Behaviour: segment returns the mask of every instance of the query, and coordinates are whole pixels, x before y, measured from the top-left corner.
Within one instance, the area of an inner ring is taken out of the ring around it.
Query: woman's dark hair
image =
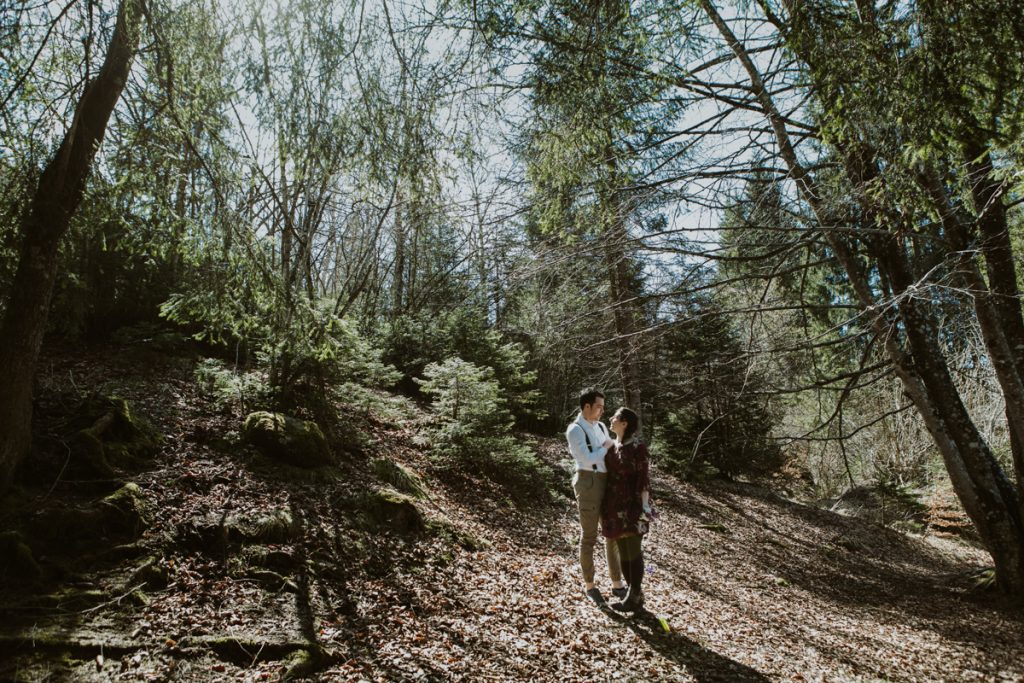
[[[595,388],[590,387],[582,390],[579,397],[580,407],[582,409],[587,405],[593,404],[597,398],[605,398],[604,393]]]
[[[629,408],[621,407],[616,411],[615,415],[621,420],[625,421],[627,426],[623,435],[623,441],[627,440],[634,435],[639,428],[639,416]]]

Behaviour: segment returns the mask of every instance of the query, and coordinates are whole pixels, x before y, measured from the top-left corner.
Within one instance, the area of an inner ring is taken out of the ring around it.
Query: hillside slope
[[[1024,618],[987,594],[971,593],[965,575],[985,562],[984,554],[947,539],[911,537],[869,523],[790,502],[753,487],[738,484],[690,485],[655,471],[654,495],[661,516],[646,545],[648,614],[626,617],[597,609],[581,596],[575,557],[575,519],[561,441],[527,437],[543,461],[531,487],[510,487],[504,478],[438,468],[426,452],[422,431],[430,416],[398,399],[388,416],[355,412],[343,417],[348,452],[338,467],[309,472],[271,465],[235,438],[241,415],[215,410],[192,381],[192,360],[145,352],[101,350],[50,352],[39,380],[43,405],[87,388],[121,395],[166,436],[150,466],[122,474],[138,484],[150,510],[136,534],[78,526],[65,547],[34,546],[42,577],[5,581],[0,597],[0,680],[277,680],[284,675],[312,680],[671,680],[887,680],[1024,681]],[[63,510],[93,506],[105,495],[60,469],[4,505],[4,528],[33,529]],[[423,499],[392,495],[369,464],[373,458],[400,463],[421,475],[429,492]],[[57,434],[58,420],[43,410],[36,433]]]

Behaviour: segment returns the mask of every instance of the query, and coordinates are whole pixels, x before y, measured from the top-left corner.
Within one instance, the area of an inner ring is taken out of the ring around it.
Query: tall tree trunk
[[[410,253],[407,258],[408,279],[405,288],[405,305],[406,309],[412,308],[415,313],[419,296],[419,275],[421,266],[420,253],[421,233],[423,229],[421,212],[419,208],[419,199],[416,193],[410,192],[407,214],[408,225],[405,229],[404,235],[409,235],[409,227],[412,230],[411,234]],[[428,283],[431,274],[430,263],[422,264],[425,269],[425,277]]]
[[[954,383],[937,341],[938,333],[932,317],[925,309],[926,303],[907,291],[914,283],[908,267],[900,252],[890,246],[876,255],[876,260],[893,283],[899,300],[899,316],[906,334],[908,347],[924,389],[923,396],[912,397],[920,413],[931,413],[940,427],[928,425],[938,446],[950,452],[943,454],[948,469],[962,471],[967,477],[951,477],[954,488],[994,560],[1000,585],[1009,592],[1019,595],[1024,593],[1024,530],[1021,523],[1017,495],[973,421]]]
[[[190,149],[187,144],[183,144],[180,153],[183,162],[178,170],[178,178],[174,198],[174,220],[173,224],[174,242],[174,248],[170,255],[169,271],[172,282],[177,282],[181,267],[181,252],[188,218],[186,214],[188,182],[190,173],[189,168],[189,161]]]
[[[115,28],[102,66],[96,78],[85,85],[71,124],[54,156],[42,173],[29,210],[20,227],[21,244],[19,261],[7,307],[0,328],[0,374],[8,390],[0,392],[0,490],[8,489],[15,469],[30,449],[33,381],[39,352],[47,323],[58,263],[58,247],[83,196],[85,184],[96,150],[104,135],[109,119],[125,85],[139,36],[141,13],[138,0],[122,0],[119,6]]]
[[[294,228],[293,223],[294,204],[288,190],[287,163],[284,148],[283,135],[279,139],[280,154],[279,185],[278,193],[281,218],[281,280],[286,289],[286,305],[290,305],[290,293],[293,241]]]
[[[974,136],[969,136],[964,143],[964,154],[981,237],[981,248],[986,262],[988,283],[993,295],[993,302],[1007,341],[1018,379],[1024,381],[1024,318],[1020,293],[1017,284],[1017,272],[1010,238],[1006,207],[1003,202],[1004,184],[995,178],[991,152]],[[1018,489],[1021,494],[1020,514],[1024,518],[1024,443],[1016,430],[1010,430],[1011,449]],[[1024,412],[1024,405],[1012,406],[1007,395],[1007,420],[1014,420],[1014,413]]]
[[[604,254],[611,299],[621,387],[623,391],[625,405],[635,411],[643,421],[642,395],[639,369],[638,332],[639,313],[637,309],[639,298],[633,286],[630,271],[629,238],[625,222],[628,212],[618,191],[613,189],[604,196],[601,202],[605,223],[602,239],[604,243]],[[606,166],[612,188],[616,185],[618,176],[613,149],[609,145],[606,151]]]
[[[642,396],[638,366],[640,357],[637,348],[638,339],[635,308],[637,300],[629,285],[628,268],[628,256],[617,244],[622,242],[609,237],[605,252],[606,267],[608,272],[618,359],[618,366],[625,404],[643,418]]]

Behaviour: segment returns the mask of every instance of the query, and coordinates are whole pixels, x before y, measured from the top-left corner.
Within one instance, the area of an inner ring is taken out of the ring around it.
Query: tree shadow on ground
[[[654,614],[644,609],[634,614],[626,615],[616,612],[606,605],[602,609],[609,619],[633,631],[654,651],[684,667],[697,682],[714,681],[725,681],[758,682],[771,680],[769,677],[750,667],[719,654],[676,631],[667,631],[661,620]],[[628,677],[631,672],[621,672]]]
[[[785,500],[768,491],[741,484],[716,484],[700,493],[713,496],[716,503],[726,509],[717,514],[733,531],[722,543],[745,547],[743,554],[762,571],[784,581],[766,589],[784,594],[792,585],[840,607],[873,612],[873,619],[905,624],[908,620],[949,640],[974,643],[990,642],[994,622],[1022,624],[1022,616],[1010,606],[999,604],[997,596],[970,593],[950,579],[970,568],[970,564],[952,559],[924,543],[876,523]],[[708,584],[693,588],[731,603],[738,599]],[[800,523],[787,531],[786,515]],[[978,618],[964,619],[965,608]]]
[[[492,538],[507,534],[510,529],[529,529],[530,533],[519,535],[517,542],[528,548],[546,552],[568,547],[557,524],[552,524],[552,512],[572,510],[572,514],[576,514],[570,479],[552,467],[537,471],[537,479],[531,486],[515,487],[499,475],[453,469],[432,472],[450,500],[473,501],[473,506],[462,509],[464,513],[471,516],[479,523],[493,530]]]

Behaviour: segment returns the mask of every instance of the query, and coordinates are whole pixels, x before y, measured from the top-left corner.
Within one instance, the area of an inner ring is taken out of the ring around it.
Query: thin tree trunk
[[[642,397],[637,366],[638,362],[638,354],[635,348],[636,338],[636,326],[634,316],[635,297],[631,296],[625,271],[627,270],[626,255],[610,240],[605,253],[608,272],[611,298],[613,303],[613,317],[615,329],[620,381],[624,394],[624,403],[642,417]]]
[[[403,215],[404,205],[401,191],[397,196],[396,209],[394,215],[393,236],[395,248],[391,295],[391,319],[395,320],[402,312],[405,306],[404,285],[406,262],[405,264],[406,254],[405,249],[406,245],[405,226]]]
[[[138,39],[141,17],[138,0],[122,0],[119,6],[115,29],[103,64],[96,78],[86,85],[76,108],[72,123],[55,155],[43,171],[29,210],[20,227],[21,244],[19,261],[7,307],[0,325],[0,377],[4,378],[6,390],[0,393],[0,490],[8,489],[15,469],[28,453],[31,443],[32,390],[37,360],[46,327],[57,270],[59,245],[83,196],[85,184],[96,150],[104,135],[109,119],[126,83]]]
[[[184,161],[179,169],[179,173],[175,196],[173,232],[174,230],[174,248],[171,253],[169,266],[171,281],[177,283],[180,270],[181,252],[187,220],[186,211],[188,183],[189,149],[188,145],[184,145],[180,155]]]

